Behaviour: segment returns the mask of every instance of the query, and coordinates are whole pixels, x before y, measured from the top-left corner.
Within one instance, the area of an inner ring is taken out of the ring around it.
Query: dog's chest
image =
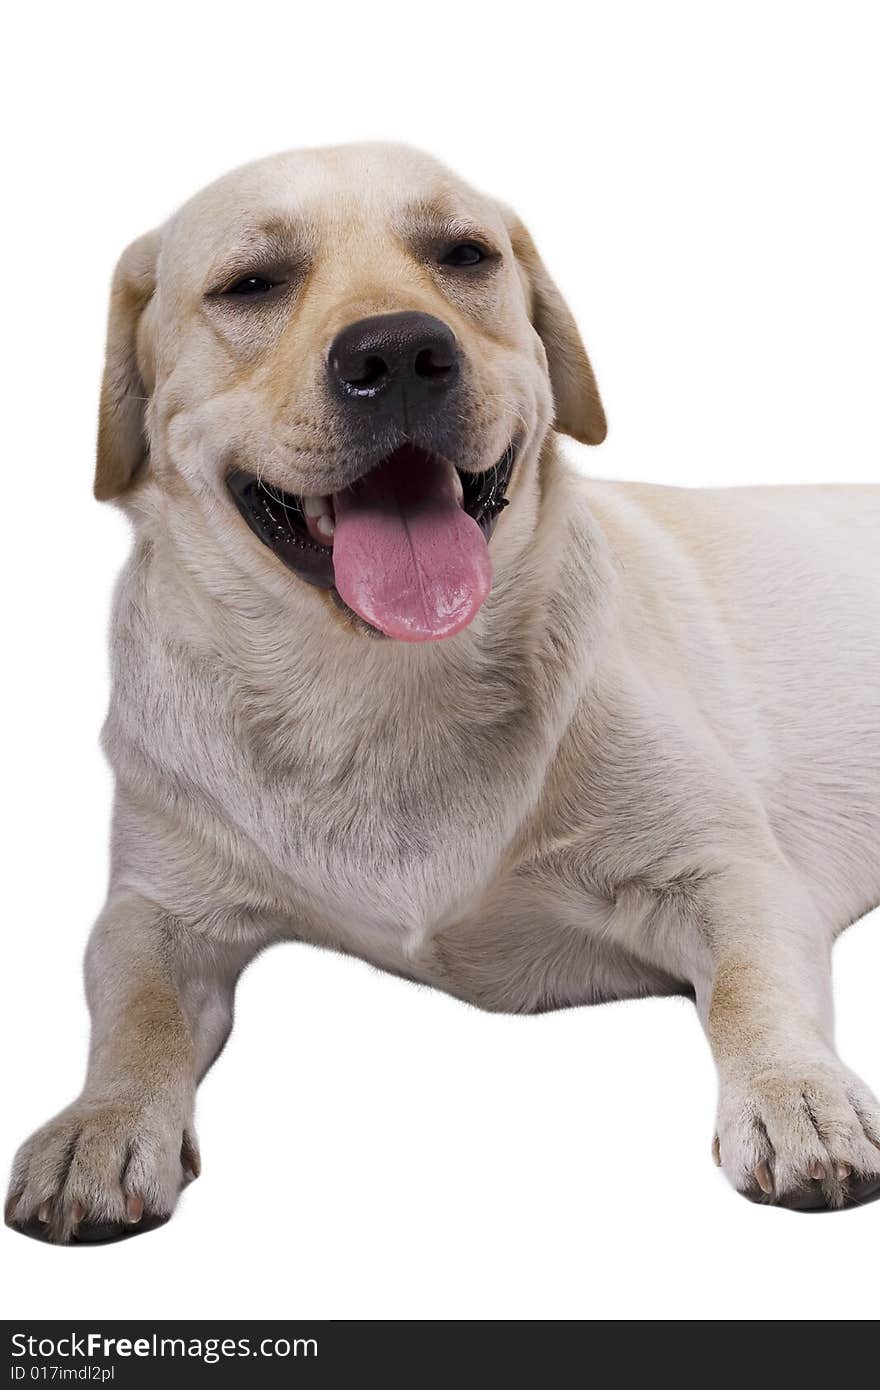
[[[348,945],[367,954],[412,954],[429,934],[464,911],[489,882],[537,791],[535,772],[524,762],[502,757],[494,739],[471,732],[467,737],[447,738],[423,731],[419,738],[387,727],[364,742],[326,747],[321,759],[297,758],[276,781],[263,812],[280,817],[272,832],[279,864],[312,910],[330,922]]]
[[[534,657],[505,661],[439,648],[413,653],[365,644],[360,662],[338,660],[320,644],[283,646],[255,613],[252,628],[209,646],[193,620],[182,643],[176,609],[165,594],[164,608],[176,621],[145,627],[142,614],[156,614],[155,594],[132,604],[124,591],[114,635],[114,693],[104,744],[122,782],[134,789],[157,846],[146,857],[142,834],[126,837],[126,855],[162,878],[162,898],[192,917],[216,905],[218,915],[281,918],[286,929],[405,969],[429,937],[468,912],[502,871],[518,834],[536,807],[575,696],[568,682],[545,686]]]
[[[212,823],[211,838],[221,846],[226,869],[232,864],[242,902],[269,902],[288,918],[292,930],[403,968],[430,935],[465,912],[494,878],[515,835],[538,798],[551,747],[547,726],[524,704],[478,718],[457,718],[426,707],[423,718],[393,718],[377,699],[375,712],[332,710],[317,700],[292,711],[229,699],[229,687],[202,681],[177,685],[177,698],[196,698],[199,705],[182,713],[164,701],[152,700],[150,721],[137,720],[137,738],[149,737],[166,776],[175,780],[181,802],[191,803],[194,788]]]

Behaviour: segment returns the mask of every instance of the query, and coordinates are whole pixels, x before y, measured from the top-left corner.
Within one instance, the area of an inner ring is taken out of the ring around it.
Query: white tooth
[[[453,481],[455,496],[460,504],[463,500],[463,487],[461,478],[457,469],[453,468]]]
[[[316,528],[322,536],[330,540],[333,536],[335,531],[335,522],[333,517],[325,513],[317,517]]]
[[[310,517],[317,518],[323,515],[330,515],[332,512],[332,505],[329,497],[325,496],[304,496],[302,500],[305,514]]]

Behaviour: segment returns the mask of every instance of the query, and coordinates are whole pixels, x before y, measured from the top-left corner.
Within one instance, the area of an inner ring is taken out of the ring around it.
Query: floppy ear
[[[508,214],[508,225],[514,252],[525,274],[530,294],[530,309],[533,326],[544,344],[555,405],[554,428],[586,444],[600,444],[607,434],[606,418],[591,365],[572,314],[556,285],[545,268],[529,233],[519,219]]]
[[[100,500],[109,500],[118,496],[128,488],[146,459],[148,448],[144,430],[144,421],[147,390],[138,365],[138,329],[143,314],[154,292],[159,242],[159,232],[151,232],[132,243],[119,259],[112,283],[105,362],[100,404],[94,494]]]

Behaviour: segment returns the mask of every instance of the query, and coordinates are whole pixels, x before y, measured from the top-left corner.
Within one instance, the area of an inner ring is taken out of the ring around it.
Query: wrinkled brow
[[[288,217],[270,217],[252,225],[238,226],[212,256],[206,270],[206,280],[212,284],[251,271],[255,273],[303,265],[310,259],[314,249],[314,239],[305,223]]]
[[[399,213],[396,221],[398,233],[406,240],[417,242],[427,241],[434,242],[474,239],[483,242],[495,243],[496,235],[483,225],[482,221],[457,205],[453,199],[441,196],[412,200]]]

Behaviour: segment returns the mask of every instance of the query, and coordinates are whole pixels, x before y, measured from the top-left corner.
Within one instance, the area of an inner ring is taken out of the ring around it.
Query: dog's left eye
[[[246,275],[222,291],[225,295],[245,297],[263,295],[275,288],[277,283],[257,275]]]
[[[476,265],[486,259],[486,254],[480,246],[472,242],[463,242],[450,248],[442,258],[442,264],[457,267],[466,267]]]

